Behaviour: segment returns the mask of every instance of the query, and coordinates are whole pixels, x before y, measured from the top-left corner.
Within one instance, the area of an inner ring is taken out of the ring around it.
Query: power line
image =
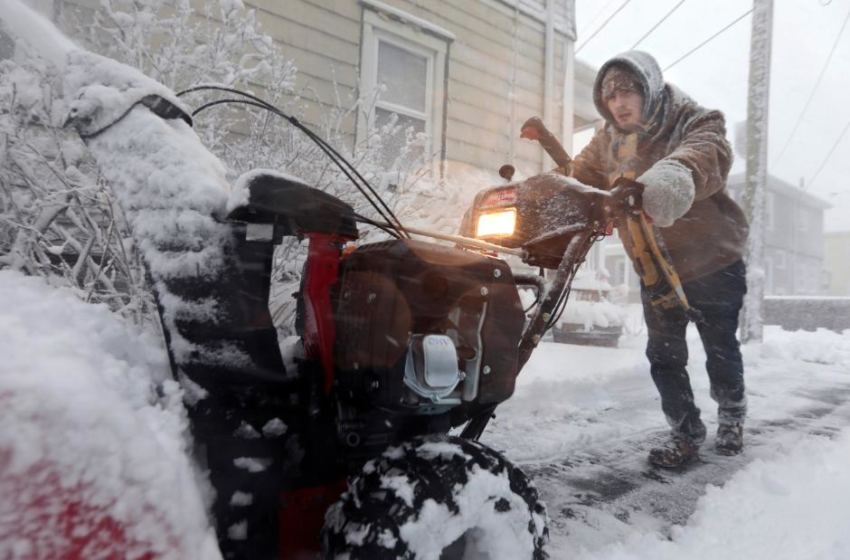
[[[803,118],[809,107],[822,80],[834,54],[845,29],[850,18],[850,11],[848,11],[840,30],[830,51],[825,63],[809,96],[792,130],[779,154],[774,158],[774,162],[780,159],[789,146],[801,123]]]
[[[631,0],[626,0],[612,15],[607,18],[599,28],[586,40],[576,49],[575,54],[578,54],[601,30],[605,28],[610,21],[627,5],[628,5]]]
[[[643,36],[631,47],[631,51],[635,49],[650,35],[667,19],[687,0],[682,0],[675,6],[665,15]]]
[[[752,8],[744,13],[722,29],[691,50],[671,64],[664,68],[662,72],[665,72],[692,54],[720,35],[740,21],[745,17],[753,12],[754,8]]]
[[[825,167],[827,163],[845,135],[850,127],[850,119],[847,124],[842,131],[838,138],[817,170],[814,175],[810,182],[809,180],[808,186],[811,187],[824,167]]]
[[[585,31],[591,28],[601,14],[605,12],[611,4],[613,4],[614,0],[608,0],[600,10],[594,14],[590,21],[586,24],[584,26],[579,32],[579,36],[583,35]]]

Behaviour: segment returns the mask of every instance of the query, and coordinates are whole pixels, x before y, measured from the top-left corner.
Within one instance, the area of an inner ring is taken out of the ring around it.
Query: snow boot
[[[649,462],[654,466],[666,468],[675,468],[680,466],[689,461],[697,456],[698,445],[696,445],[688,439],[679,435],[674,434],[660,446],[651,449],[649,455]]]
[[[721,424],[718,429],[715,441],[715,449],[718,454],[730,456],[738,455],[743,449],[743,427],[740,425],[735,425]]]

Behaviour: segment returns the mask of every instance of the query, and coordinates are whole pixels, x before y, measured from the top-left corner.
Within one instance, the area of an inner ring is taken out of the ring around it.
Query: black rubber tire
[[[548,515],[535,487],[528,477],[499,453],[477,442],[451,436],[423,436],[389,449],[379,457],[366,463],[361,473],[349,480],[349,490],[328,510],[322,535],[324,558],[338,560],[372,560],[395,559],[420,560],[452,560],[463,558],[465,546],[473,547],[478,551],[475,557],[493,560],[538,560],[548,558],[542,548],[548,540]]]

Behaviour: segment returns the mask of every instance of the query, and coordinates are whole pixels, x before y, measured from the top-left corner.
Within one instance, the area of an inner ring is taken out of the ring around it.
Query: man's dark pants
[[[711,387],[711,396],[718,404],[718,419],[721,424],[742,425],[746,414],[746,400],[744,386],[742,359],[736,334],[739,313],[746,291],[745,266],[742,260],[720,270],[682,285],[691,306],[701,311],[706,321],[696,324],[706,353],[706,365]],[[651,374],[661,396],[662,409],[675,434],[685,436],[698,446],[705,440],[706,429],[700,418],[700,409],[695,405],[687,371],[688,351],[685,337],[688,321],[681,309],[662,310],[651,306],[646,290],[642,288],[641,293],[648,333],[647,356],[651,366]]]

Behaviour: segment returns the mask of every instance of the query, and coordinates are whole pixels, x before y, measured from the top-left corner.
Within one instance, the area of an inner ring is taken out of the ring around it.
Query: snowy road
[[[710,399],[702,349],[694,331],[689,338],[691,353],[689,370],[697,402],[710,431],[698,461],[676,472],[651,468],[646,461],[648,450],[668,432],[643,353],[645,336],[625,337],[618,350],[543,343],[523,373],[515,397],[502,406],[482,439],[520,464],[532,475],[550,510],[551,558],[572,558],[580,553],[601,558],[611,546],[636,535],[651,534],[669,538],[677,525],[687,524],[709,485],[721,486],[755,459],[767,460],[813,436],[833,437],[850,424],[850,337],[828,332],[794,334],[769,329],[764,344],[744,348],[750,414],[745,434],[747,449],[741,457],[723,457],[713,452],[713,434],[716,428],[715,404]]]
[[[646,462],[647,449],[667,432],[642,351],[645,340],[639,336],[625,338],[620,349],[603,349],[543,343],[522,375],[515,396],[501,407],[482,439],[520,464],[533,476],[549,508],[551,539],[548,549],[551,560],[664,560],[734,558],[753,560],[847,560],[850,552],[850,334],[767,331],[764,344],[745,348],[750,412],[744,455],[732,458],[715,455],[710,436],[699,461],[679,472],[653,470]],[[151,337],[141,335],[102,306],[83,304],[69,290],[58,290],[35,278],[0,270],[0,293],[11,294],[0,314],[0,351],[7,367],[0,369],[0,396],[17,395],[5,403],[0,448],[13,450],[16,472],[24,472],[34,460],[58,467],[65,488],[79,488],[79,497],[109,504],[108,514],[126,525],[127,535],[168,551],[175,558],[216,558],[215,539],[202,512],[204,484],[197,485],[184,448],[185,420],[175,384],[165,383],[165,400],[152,407],[153,386],[168,378],[167,359]],[[9,521],[20,521],[36,535],[52,535],[61,540],[61,527],[23,516],[14,499],[3,499],[0,508],[0,557],[30,535]],[[698,402],[711,431],[716,426],[699,344],[691,345],[692,378]],[[20,488],[44,488],[38,479],[0,478],[0,496],[27,496]],[[147,507],[160,515],[138,519],[133,513]],[[89,480],[98,480],[100,486],[89,488]]]

